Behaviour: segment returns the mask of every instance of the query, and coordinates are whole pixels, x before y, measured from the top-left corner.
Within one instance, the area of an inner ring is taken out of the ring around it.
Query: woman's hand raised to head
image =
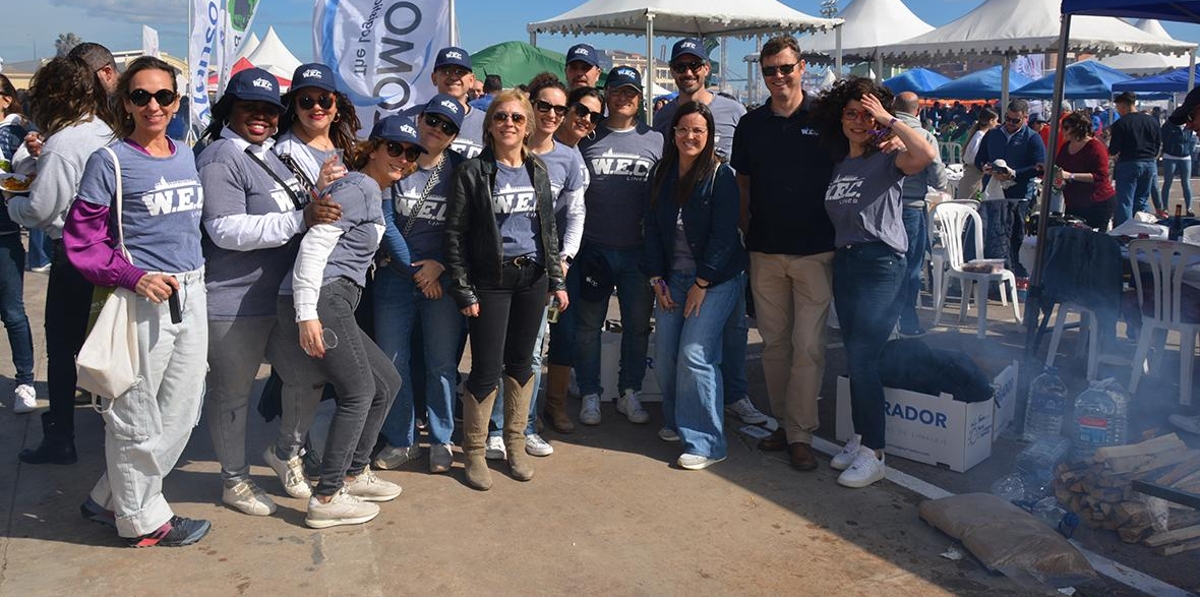
[[[880,125],[887,126],[893,118],[892,114],[886,110],[879,100],[872,94],[867,93],[862,96],[861,102],[864,107]]]

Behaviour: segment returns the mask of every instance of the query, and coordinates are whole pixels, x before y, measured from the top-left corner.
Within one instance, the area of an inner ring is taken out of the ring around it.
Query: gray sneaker
[[[239,482],[231,487],[226,485],[223,489],[222,502],[227,505],[246,514],[254,516],[268,516],[276,512],[276,504],[251,480],[247,479]]]
[[[616,403],[616,410],[625,415],[631,423],[639,424],[643,424],[648,422],[650,418],[648,413],[644,409],[640,400],[640,392],[631,390],[625,390],[618,399]]]
[[[744,396],[737,401],[726,406],[725,409],[727,413],[735,415],[745,424],[758,425],[764,424],[768,421],[768,417],[756,408],[747,396]]]
[[[486,460],[496,460],[501,461],[507,459],[507,449],[502,436],[489,436],[486,443],[485,456]]]
[[[276,454],[273,446],[268,446],[263,455],[264,461],[273,469],[280,481],[286,493],[293,498],[307,498],[311,496],[311,487],[304,476],[302,460],[299,456],[294,457],[287,461],[283,461]]]
[[[378,505],[369,502],[365,502],[349,493],[344,486],[328,503],[321,503],[316,496],[312,496],[309,500],[305,524],[311,528],[322,529],[342,525],[362,524],[368,522],[378,516],[380,509]]]
[[[429,462],[431,473],[444,473],[450,471],[454,459],[452,449],[452,444],[433,444],[430,448]]]
[[[602,419],[600,408],[600,397],[596,394],[589,394],[582,397],[579,418],[581,423],[587,425],[599,425]]]
[[[393,500],[403,492],[400,485],[381,479],[367,466],[354,480],[345,483],[344,488],[350,494],[364,501],[373,502],[383,502]]]
[[[378,453],[372,464],[376,468],[382,470],[394,470],[406,463],[420,458],[420,447],[415,445],[407,447],[395,447],[388,445]]]

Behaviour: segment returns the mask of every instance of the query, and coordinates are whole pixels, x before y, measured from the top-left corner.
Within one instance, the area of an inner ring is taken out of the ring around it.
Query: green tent
[[[487,75],[500,75],[504,88],[511,88],[527,83],[535,76],[543,72],[551,72],[565,82],[565,58],[564,54],[541,48],[520,41],[510,41],[494,45],[472,54],[471,58],[475,77],[481,80]]]

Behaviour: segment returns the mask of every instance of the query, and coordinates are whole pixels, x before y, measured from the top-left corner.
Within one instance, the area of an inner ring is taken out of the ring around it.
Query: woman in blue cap
[[[304,235],[292,271],[279,290],[277,328],[270,341],[269,354],[276,371],[286,383],[309,383],[315,371],[317,384],[330,383],[336,388],[336,409],[322,455],[320,479],[309,500],[305,524],[313,528],[365,523],[380,513],[376,502],[390,501],[401,494],[400,486],[377,477],[369,468],[370,456],[385,416],[402,381],[391,361],[357,324],[355,313],[373,260],[385,231],[382,193],[413,171],[418,157],[426,151],[418,142],[416,129],[406,117],[396,115],[382,119],[374,125],[369,139],[357,150],[352,172],[329,186],[330,195],[342,208],[342,218],[332,224],[318,224]]]
[[[346,163],[352,162],[357,132],[361,127],[354,106],[348,97],[336,89],[333,71],[326,65],[319,63],[307,63],[295,69],[290,90],[282,97],[284,108],[279,121],[279,134],[273,150],[295,175],[302,187],[315,196],[333,181],[345,175],[345,165],[338,160],[337,153],[341,152]]]
[[[208,294],[209,372],[205,412],[224,482],[222,502],[246,514],[264,516],[274,513],[276,505],[250,477],[246,451],[246,425],[250,393],[276,321],[276,303],[279,287],[293,262],[303,233],[316,224],[337,222],[341,208],[330,201],[310,201],[293,174],[271,150],[282,109],[277,79],[265,70],[250,68],[235,74],[212,111],[212,122],[201,139],[210,142],[196,160],[207,198],[203,211],[205,276]],[[263,457],[282,480],[287,495],[307,498],[310,493],[298,456],[282,457],[268,447]],[[288,397],[303,392],[314,392],[312,384],[284,387],[285,405],[299,401]],[[291,424],[290,412],[285,409],[283,426]]]

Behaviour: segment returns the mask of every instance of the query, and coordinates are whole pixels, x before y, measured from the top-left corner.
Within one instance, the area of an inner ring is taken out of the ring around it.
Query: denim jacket
[[[744,249],[738,227],[740,208],[740,195],[733,170],[727,165],[720,165],[715,174],[699,182],[682,207],[675,202],[675,186],[679,180],[677,161],[670,168],[657,196],[646,208],[644,222],[645,244],[639,268],[648,276],[666,276],[670,270],[677,227],[676,223],[682,208],[683,227],[696,267],[696,276],[715,285],[723,282],[744,271],[748,263],[748,255]]]
[[[1197,142],[1196,134],[1183,126],[1175,125],[1165,121],[1161,128],[1162,154],[1177,157],[1191,157],[1195,150]]]

